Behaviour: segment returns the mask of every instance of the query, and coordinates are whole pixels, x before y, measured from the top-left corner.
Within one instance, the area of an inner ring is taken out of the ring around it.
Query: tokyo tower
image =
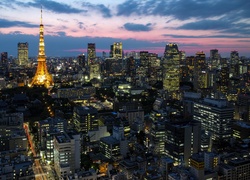
[[[42,23],[42,8],[41,10],[41,16],[40,31],[39,42],[39,46],[38,63],[35,75],[34,76],[31,83],[29,85],[30,87],[35,86],[43,86],[47,88],[51,88],[54,84],[53,81],[52,76],[53,75],[49,74],[46,63],[45,49],[44,38],[44,27]]]

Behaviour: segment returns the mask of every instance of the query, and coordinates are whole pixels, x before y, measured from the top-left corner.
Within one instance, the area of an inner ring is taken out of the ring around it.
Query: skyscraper
[[[155,85],[157,81],[162,81],[162,72],[161,61],[159,57],[158,59],[158,54],[154,53],[148,53],[148,62],[149,60],[148,67],[149,65],[148,70],[148,78],[149,78],[148,80],[150,85]]]
[[[222,65],[221,69],[219,73],[218,90],[219,90],[226,95],[228,93],[229,85],[229,67],[228,69],[227,65]]]
[[[230,56],[230,61],[232,65],[238,64],[239,62],[239,55],[238,51],[231,51]]]
[[[87,57],[88,67],[90,65],[93,60],[94,62],[94,60],[96,57],[96,50],[95,43],[88,43],[87,52]]]
[[[240,60],[239,59],[239,55],[238,51],[231,51],[230,58],[230,77],[235,77],[239,75],[239,64]]]
[[[194,66],[194,87],[196,90],[199,89],[207,88],[208,86],[208,75],[206,65],[206,57],[204,52],[202,50],[201,52],[197,52],[196,54]]]
[[[6,52],[2,52],[1,55],[1,64],[6,64],[8,61],[8,53]]]
[[[175,44],[169,43],[171,44],[167,44],[165,48],[163,64],[163,88],[169,92],[173,98],[177,99],[179,95],[178,95],[180,79],[180,59],[181,57],[178,48],[177,44]]]
[[[38,63],[36,72],[30,85],[31,87],[34,86],[44,86],[47,88],[51,87],[54,84],[52,79],[52,75],[50,74],[49,74],[46,63],[45,48],[44,40],[44,36],[43,31],[44,33],[44,27],[42,23],[42,8],[41,11],[41,16],[40,31],[39,42],[39,46]]]
[[[149,56],[148,58],[149,54],[148,51],[140,51],[140,64],[144,73],[141,75],[145,78],[146,78],[145,80],[146,82],[149,75]]]
[[[136,66],[134,57],[132,56],[130,56],[127,60],[127,71],[126,72],[129,77],[131,77],[131,81],[134,82],[133,80],[134,80],[136,75],[136,71],[134,70],[136,70]]]
[[[23,43],[19,42],[18,45],[18,65],[22,65],[26,66],[28,63],[28,44],[27,42]]]
[[[118,59],[122,59],[123,55],[122,46],[122,42],[114,42],[112,46],[111,44],[110,55],[110,57],[113,58]]]
[[[220,66],[220,56],[217,49],[211,49],[210,52],[210,56],[209,60],[210,58],[210,63],[212,67],[213,68],[217,68],[218,66],[219,64]]]

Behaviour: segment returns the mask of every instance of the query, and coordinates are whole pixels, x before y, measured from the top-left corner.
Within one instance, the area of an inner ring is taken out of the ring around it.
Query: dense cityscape
[[[8,56],[8,52],[1,52],[0,71],[1,107],[0,130],[0,153],[1,157],[0,166],[0,176],[2,180],[23,179],[35,179],[118,180],[184,180],[188,179],[199,180],[242,180],[250,179],[250,95],[249,91],[250,75],[249,58],[243,56],[236,50],[232,50],[229,57],[221,57],[219,49],[211,49],[209,55],[201,51],[197,52],[192,56],[187,56],[176,43],[166,43],[162,58],[155,53],[147,51],[133,51],[124,53],[122,41],[111,44],[109,52],[103,52],[101,56],[97,56],[95,42],[87,42],[87,54],[81,54],[76,57],[46,57],[45,49],[44,30],[41,17],[38,57],[34,58],[29,58],[29,42],[17,42],[18,53],[17,58]]]

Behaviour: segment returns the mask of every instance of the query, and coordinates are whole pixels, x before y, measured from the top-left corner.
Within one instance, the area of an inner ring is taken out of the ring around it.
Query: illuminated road
[[[35,175],[35,179],[38,180],[47,180],[47,176],[44,172],[41,165],[39,160],[41,159],[37,159],[37,155],[34,147],[33,140],[33,139],[30,134],[28,124],[26,123],[24,123],[23,127],[25,130],[25,132],[27,136],[30,146],[30,148],[33,154],[34,161],[34,165],[33,167]]]

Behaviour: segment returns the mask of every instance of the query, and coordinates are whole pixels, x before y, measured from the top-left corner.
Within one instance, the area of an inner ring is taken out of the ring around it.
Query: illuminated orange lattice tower
[[[45,49],[44,38],[44,27],[42,23],[42,8],[41,10],[41,16],[40,31],[39,42],[39,46],[38,63],[36,72],[34,77],[33,78],[31,83],[30,84],[31,88],[33,86],[44,86],[47,88],[48,88],[52,87],[54,83],[53,82],[52,76],[53,75],[49,74],[46,63]]]

